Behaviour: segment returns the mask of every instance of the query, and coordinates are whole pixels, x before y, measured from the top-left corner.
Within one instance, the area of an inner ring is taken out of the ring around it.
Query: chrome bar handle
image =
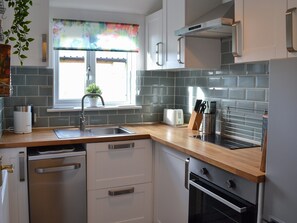
[[[240,57],[242,56],[239,38],[240,34],[240,21],[237,21],[232,24],[232,53],[234,57]]]
[[[0,170],[0,187],[1,187],[3,183],[2,180],[2,172],[1,167]],[[0,156],[0,167],[2,166],[2,156]]]
[[[116,196],[128,194],[134,193],[134,187],[130,187],[132,188],[129,188],[121,190],[109,190],[108,192],[109,196]]]
[[[19,178],[20,182],[24,182],[25,180],[25,153],[23,152],[19,152]]]
[[[199,190],[215,199],[220,202],[229,207],[235,211],[239,213],[243,213],[247,211],[247,207],[239,207],[235,204],[234,204],[222,197],[203,187],[191,180],[188,182],[193,186]]]
[[[160,54],[162,56],[162,52],[160,53],[160,46],[164,45],[163,44],[162,42],[158,42],[156,45],[156,64],[159,66],[163,66],[163,59],[161,63],[160,62]]]
[[[189,164],[190,160],[188,157],[185,161],[185,180],[184,185],[186,189],[189,189]]]
[[[293,19],[293,12],[297,11],[296,10],[296,7],[289,9],[286,12],[286,45],[288,52],[292,53],[297,51],[294,47],[293,40],[294,40]]]
[[[177,41],[178,42],[177,49],[177,60],[179,64],[184,64],[184,62],[182,62],[181,56],[182,58],[181,53],[181,47],[182,49],[181,42],[182,38],[185,38],[183,37],[179,37]]]
[[[40,168],[36,168],[35,171],[36,173],[41,174],[57,172],[59,172],[78,169],[82,166],[81,165],[80,163],[75,163],[73,164],[69,164],[58,166],[50,167]]]
[[[135,147],[135,143],[126,143],[124,144],[110,144],[108,145],[108,149],[112,150],[121,149],[133,148]]]

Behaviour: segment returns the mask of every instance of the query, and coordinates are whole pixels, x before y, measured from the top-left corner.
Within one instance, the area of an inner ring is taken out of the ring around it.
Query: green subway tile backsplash
[[[257,119],[268,106],[269,69],[268,62],[263,62],[244,64],[233,64],[234,60],[231,53],[231,39],[223,39],[221,47],[221,57],[222,65],[220,70],[207,69],[167,71],[166,70],[150,71],[137,71],[136,78],[136,86],[137,90],[136,101],[136,105],[142,105],[142,110],[121,110],[86,112],[86,118],[88,123],[92,125],[109,124],[140,123],[145,122],[161,122],[163,118],[163,112],[164,108],[182,108],[184,111],[186,123],[189,119],[194,105],[197,98],[203,98],[217,102],[217,108],[221,116],[217,118],[217,130],[224,130],[224,126],[228,126],[228,133],[232,132],[232,127],[235,123],[224,123],[224,116],[225,112],[229,107],[231,112],[239,112],[247,116],[252,112],[251,116]],[[4,117],[1,122],[2,130],[12,126],[13,122],[13,106],[23,104],[33,104],[37,115],[37,121],[34,127],[78,126],[80,112],[47,113],[47,109],[52,107],[53,101],[53,69],[38,67],[11,67],[12,74],[11,77],[14,90],[13,96],[9,98],[0,98],[0,115]],[[243,136],[249,139],[255,140],[259,140],[260,128],[257,124],[250,124],[250,119],[244,119],[241,123],[241,128],[236,125],[237,135]]]

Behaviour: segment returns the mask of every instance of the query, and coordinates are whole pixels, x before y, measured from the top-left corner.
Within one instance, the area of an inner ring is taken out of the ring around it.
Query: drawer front
[[[152,145],[151,140],[136,140],[132,141],[124,141],[104,143],[97,143],[87,144],[87,184],[88,190],[92,190],[136,184],[148,182],[151,182],[152,178]]]
[[[88,191],[88,223],[96,223],[100,222],[109,223],[117,222],[138,223],[152,223],[152,184],[148,182],[148,184],[130,185],[131,186],[113,188],[97,190],[93,191]]]

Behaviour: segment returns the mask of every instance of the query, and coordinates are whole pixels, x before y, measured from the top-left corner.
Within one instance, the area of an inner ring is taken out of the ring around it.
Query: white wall
[[[46,66],[47,64],[46,62],[42,62],[42,52],[41,48],[42,40],[42,34],[47,34],[49,29],[48,25],[49,11],[49,0],[33,0],[33,6],[29,9],[29,13],[28,20],[32,22],[29,24],[30,30],[28,37],[34,38],[34,41],[30,43],[30,50],[23,53],[29,57],[23,61],[25,66]],[[11,8],[7,8],[5,13],[2,19],[3,30],[9,29],[13,20],[13,11]],[[17,56],[12,54],[11,57],[11,66],[19,66],[20,62]],[[16,43],[11,43],[9,44],[13,45]],[[12,52],[14,51],[12,48]]]
[[[53,18],[64,19],[83,20],[92,21],[115,22],[124,23],[139,24],[139,41],[140,47],[139,58],[137,62],[137,69],[139,70],[144,68],[144,54],[145,46],[144,42],[145,36],[145,16],[137,14],[132,14],[107,12],[91,10],[79,9],[60,8],[50,7],[49,15],[50,19],[49,38],[52,39],[51,33],[52,33],[51,27],[51,22]],[[50,61],[52,62],[52,55],[51,49],[50,51]],[[49,63],[51,68],[54,63]],[[48,46],[52,49],[52,45]]]

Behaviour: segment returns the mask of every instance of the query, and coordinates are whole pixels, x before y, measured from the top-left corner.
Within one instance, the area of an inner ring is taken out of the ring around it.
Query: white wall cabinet
[[[0,157],[2,157],[2,164],[8,165],[13,164],[14,172],[8,174],[8,183],[9,189],[8,187],[9,209],[9,223],[29,223],[29,215],[28,200],[27,173],[26,168],[27,170],[26,159],[26,148],[11,148],[7,149],[0,149]]]
[[[151,70],[162,69],[163,67],[164,59],[163,54],[164,56],[164,44],[162,35],[163,25],[163,13],[162,9],[150,15],[146,16],[146,22],[145,20],[146,28],[146,44],[145,42],[146,48],[146,70]]]
[[[49,0],[33,0],[33,5],[30,9],[30,13],[27,20],[31,21],[30,26],[31,29],[28,36],[34,38],[34,41],[30,43],[30,50],[24,53],[28,58],[23,61],[23,66],[48,66],[48,51],[46,55],[47,59],[46,62],[42,62],[42,34],[46,34],[48,40],[49,26]],[[7,9],[6,19],[3,20],[3,25],[5,31],[7,29],[12,20],[13,14],[12,10]],[[19,66],[20,64],[18,57],[12,54],[11,59],[11,66]]]
[[[296,53],[288,53],[286,46],[286,10],[297,6],[297,0],[291,0],[284,1],[274,0],[259,0],[261,1],[253,0],[235,0],[235,22],[237,22],[237,35],[233,36],[234,38],[233,44],[235,44],[236,51],[240,56],[235,58],[235,62],[238,63],[254,61],[260,61],[278,58],[285,58],[297,55]],[[297,9],[293,13],[293,36],[294,46],[297,50]]]
[[[185,178],[187,173],[185,171],[185,162],[188,157],[186,154],[177,151],[159,143],[155,143],[154,154],[154,163],[155,167],[154,174],[154,223],[184,223],[188,222],[188,191],[185,187]]]
[[[175,35],[175,31],[194,22],[199,17],[222,2],[221,0],[215,0],[211,1],[203,0],[198,1],[194,0],[163,0],[163,40],[165,44],[164,51],[164,68],[168,69],[185,68],[219,68],[221,63],[220,44],[220,40],[216,39],[208,39],[189,37],[181,38]]]
[[[93,143],[87,144],[87,177],[88,199],[88,223],[105,222],[131,222],[152,223],[152,147],[151,140],[134,140],[132,141],[122,141],[103,143]]]

